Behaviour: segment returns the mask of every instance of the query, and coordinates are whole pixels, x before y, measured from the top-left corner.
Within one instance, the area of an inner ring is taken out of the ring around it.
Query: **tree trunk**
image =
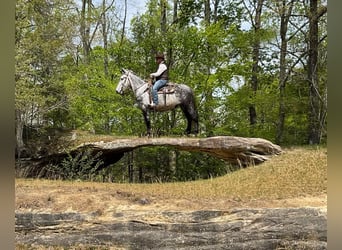
[[[106,16],[106,0],[103,0],[102,5],[102,20],[101,18],[102,30],[103,41],[104,51],[104,72],[106,77],[108,77],[109,73],[108,72],[108,35],[107,23]]]
[[[166,18],[167,6],[166,0],[162,0],[160,1],[161,9],[161,17],[160,21],[161,25],[161,32],[164,36],[166,33],[166,29],[167,31],[166,26],[167,22]]]
[[[204,3],[204,15],[205,23],[206,25],[210,25],[210,11],[211,13],[210,4],[210,0],[205,0]]]
[[[83,51],[84,61],[85,63],[89,63],[90,45],[90,20],[89,22],[90,17],[92,2],[91,0],[82,0],[81,20],[80,29],[82,43],[83,47]]]
[[[24,148],[23,133],[24,124],[21,118],[21,112],[19,111],[14,112],[16,113],[16,149],[18,156],[19,159],[20,157],[20,152],[22,148]]]
[[[285,123],[285,89],[288,76],[286,72],[286,66],[287,46],[288,40],[286,36],[288,28],[288,23],[292,12],[293,4],[294,0],[292,0],[287,7],[286,0],[283,0],[280,9],[280,17],[281,21],[280,28],[281,46],[280,51],[280,57],[279,80],[279,111],[277,129],[276,139],[275,140],[277,144],[281,143],[283,139],[283,134]]]
[[[214,4],[213,19],[213,20],[215,24],[218,20],[218,9],[220,0],[214,0]]]
[[[122,45],[124,39],[125,33],[126,24],[127,14],[127,0],[125,0],[125,2],[123,3],[125,3],[124,18],[123,23],[121,36],[120,45]]]
[[[129,179],[129,183],[133,183],[134,181],[134,156],[133,151],[129,152],[128,151],[127,159],[128,175]]]
[[[177,22],[178,14],[178,0],[173,0],[173,23]]]
[[[167,54],[167,58],[166,63],[169,70],[170,73],[171,71],[171,69],[174,63],[173,54],[173,46],[172,39],[169,39],[168,42]],[[172,23],[175,24],[178,22],[178,0],[173,0],[173,10]],[[166,19],[165,20],[166,22]]]
[[[318,74],[318,46],[319,42],[318,23],[320,17],[327,11],[326,7],[323,7],[318,10],[318,0],[310,0],[309,25],[309,37],[308,70],[308,78],[307,78],[309,89],[309,109],[308,142],[310,144],[319,144],[321,140],[321,121],[320,98]]]
[[[169,152],[169,167],[171,174],[170,173],[171,178],[175,177],[177,166],[177,151],[172,149]]]
[[[262,9],[264,1],[265,0],[258,0],[257,3],[256,10],[254,18],[253,26],[254,30],[254,39],[253,43],[252,60],[253,62],[252,67],[251,84],[252,96],[251,98],[252,100],[249,106],[250,125],[253,125],[257,123],[257,114],[254,101],[254,98],[256,94],[258,87],[258,81],[259,65],[260,43],[260,39],[261,19]]]

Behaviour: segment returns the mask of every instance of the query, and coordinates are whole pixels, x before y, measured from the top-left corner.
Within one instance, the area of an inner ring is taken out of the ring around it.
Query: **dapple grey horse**
[[[115,91],[122,96],[129,87],[133,92],[135,96],[138,106],[142,111],[147,129],[147,135],[150,135],[151,131],[151,124],[149,114],[151,110],[160,112],[174,109],[179,106],[182,110],[187,120],[186,134],[192,134],[190,133],[198,134],[198,113],[196,107],[194,95],[192,89],[186,85],[182,84],[174,84],[174,92],[165,94],[160,93],[158,94],[159,102],[158,106],[157,106],[152,109],[149,107],[151,98],[150,95],[150,85],[146,82],[137,76],[130,70],[122,69],[122,74],[119,82]],[[192,126],[194,128],[192,132]]]

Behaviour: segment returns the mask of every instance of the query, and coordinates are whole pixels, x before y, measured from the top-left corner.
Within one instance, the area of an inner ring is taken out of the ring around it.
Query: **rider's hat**
[[[155,57],[157,60],[159,58],[164,60],[165,58],[163,53],[157,53]]]

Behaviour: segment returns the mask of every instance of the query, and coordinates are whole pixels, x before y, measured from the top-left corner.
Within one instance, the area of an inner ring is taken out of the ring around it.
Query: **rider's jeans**
[[[154,104],[158,105],[158,90],[164,86],[165,86],[168,81],[163,79],[159,79],[161,80],[157,80],[154,84],[152,89],[152,93],[153,99]]]

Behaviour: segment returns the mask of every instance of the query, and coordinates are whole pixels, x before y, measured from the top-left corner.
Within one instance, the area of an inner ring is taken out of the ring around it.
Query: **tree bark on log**
[[[270,156],[280,154],[282,151],[280,146],[274,144],[267,140],[259,138],[250,138],[227,136],[216,136],[218,137],[200,138],[154,138],[150,139],[146,138],[126,139],[120,139],[109,142],[95,142],[85,143],[77,147],[76,151],[85,148],[91,148],[94,152],[102,151],[105,155],[125,152],[133,150],[139,147],[150,146],[170,146],[180,150],[200,152],[206,153],[234,164],[245,166],[252,164],[258,164],[268,160]]]
[[[280,154],[282,151],[280,146],[274,144],[267,140],[260,138],[250,138],[230,136],[215,136],[217,137],[199,138],[141,138],[119,139],[107,142],[90,142],[84,143],[69,152],[56,153],[35,159],[28,159],[27,164],[30,169],[25,171],[29,174],[24,177],[38,177],[46,165],[58,165],[68,156],[75,156],[80,152],[90,149],[93,155],[102,152],[99,158],[103,161],[103,165],[98,170],[102,169],[118,161],[123,157],[124,153],[129,152],[139,147],[154,146],[168,146],[180,150],[195,152],[203,152],[224,160],[234,165],[238,165],[242,167],[259,164],[269,159],[271,156]]]

